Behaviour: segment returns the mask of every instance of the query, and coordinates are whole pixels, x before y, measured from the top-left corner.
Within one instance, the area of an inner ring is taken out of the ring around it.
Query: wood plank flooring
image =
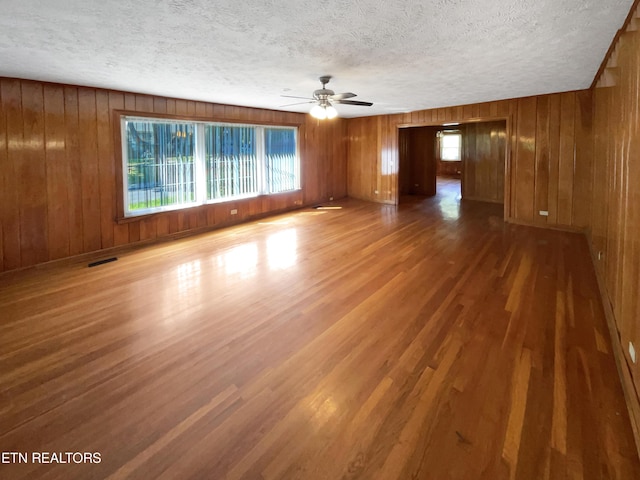
[[[0,276],[0,451],[27,453],[27,463],[0,463],[0,478],[23,479],[405,479],[638,479],[640,468],[586,244],[582,235],[503,224],[501,205],[457,200],[457,182],[446,182],[434,198],[403,198],[400,207],[344,199],[341,210],[304,210],[123,254],[118,261],[88,269],[84,263],[48,266]],[[33,463],[32,452],[99,452],[101,463]]]

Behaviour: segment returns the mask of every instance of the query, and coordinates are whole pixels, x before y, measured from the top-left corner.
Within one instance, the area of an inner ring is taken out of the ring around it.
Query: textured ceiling
[[[309,111],[309,105],[279,108],[290,101],[281,94],[307,96],[320,85],[317,79],[322,74],[334,75],[329,88],[357,93],[355,100],[374,101],[374,107],[338,105],[340,116],[347,117],[400,112],[588,88],[617,30],[622,24],[634,0],[326,0],[322,1],[294,0],[38,0],[2,0],[0,18],[0,76],[14,77],[108,88],[182,98],[293,111]]]

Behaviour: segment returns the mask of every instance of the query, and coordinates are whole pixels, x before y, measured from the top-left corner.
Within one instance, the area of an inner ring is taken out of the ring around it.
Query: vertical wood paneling
[[[113,238],[114,246],[126,245],[130,242],[129,235],[129,226],[126,224],[119,224],[114,221],[115,216],[112,221],[113,231]],[[112,146],[114,154],[113,161],[115,172],[121,172],[121,166],[115,165],[118,157],[115,153],[116,149],[121,148],[116,139],[120,137],[114,134],[121,128],[113,114],[109,114],[109,123],[112,134]],[[111,112],[124,109],[125,102],[124,95],[119,92],[109,92],[109,108]],[[113,198],[114,212],[122,211],[124,200],[121,196],[116,194],[115,187],[116,178],[111,179],[114,186]]]
[[[167,105],[168,99],[160,97],[153,97],[153,111],[156,113],[167,113]]]
[[[187,101],[187,115],[191,117],[196,116],[196,102],[194,101]],[[234,113],[239,111],[239,107],[232,107],[234,109]],[[237,118],[240,116],[236,113],[233,118]]]
[[[516,185],[515,198],[515,217],[526,222],[533,222],[535,191],[535,162],[536,140],[536,123],[537,102],[534,96],[518,100],[516,159],[514,171]]]
[[[483,122],[464,125],[462,130],[463,138],[463,164],[464,172],[462,186],[462,196],[467,199],[500,203],[504,202],[504,188],[506,141],[506,122],[501,120],[496,122]]]
[[[80,132],[79,149],[81,166],[80,170],[81,174],[82,207],[83,229],[83,251],[87,252],[101,249],[101,234],[99,172],[97,154],[97,125],[96,102],[96,90],[87,88],[79,88],[78,93],[79,123]]]
[[[139,112],[145,112],[149,113],[154,112],[154,101],[153,97],[146,95],[135,95],[135,110]]]
[[[559,178],[558,185],[558,223],[565,225],[571,225],[573,213],[573,191],[575,156],[575,92],[561,94],[560,107],[561,111],[560,130]]]
[[[288,112],[277,112],[81,87],[76,87],[0,78],[0,254],[0,271],[12,270],[56,259],[187,231],[237,223],[253,216],[327,200],[329,195],[337,199],[347,194],[347,122],[341,119],[330,122],[317,122],[306,115]],[[123,199],[117,188],[118,177],[121,173],[119,121],[114,112],[126,110],[150,114],[172,114],[202,118],[235,119],[252,122],[278,122],[300,125],[300,148],[303,191],[244,200],[235,203],[239,215],[229,216],[230,204],[211,205],[175,212],[170,212],[118,223],[117,217],[122,208]],[[388,195],[393,195],[393,182],[387,182]]]
[[[411,188],[410,162],[409,153],[410,128],[399,128],[399,144],[398,148],[399,152],[399,178],[398,183],[399,195],[406,195],[410,194]]]
[[[69,237],[70,255],[76,255],[85,252],[83,245],[83,205],[82,182],[82,159],[79,145],[81,132],[79,130],[79,120],[78,89],[74,87],[64,87],[65,105],[64,113],[66,156],[68,176],[67,180],[68,184],[69,219],[70,239]]]
[[[17,172],[17,179],[21,185],[20,212],[22,261],[23,266],[33,265],[47,261],[49,257],[47,233],[47,190],[45,152],[44,97],[42,84],[34,82],[22,82],[23,141],[23,154]],[[26,178],[30,181],[21,181]]]
[[[347,145],[348,141],[347,134],[347,122],[341,119],[335,123],[334,128],[329,139],[327,139],[327,143],[331,148],[331,165],[327,178],[328,190],[327,195],[337,199],[347,196]]]
[[[547,217],[540,215],[539,211],[549,211],[549,185],[550,155],[550,96],[542,96],[537,99],[537,120],[536,137],[535,178],[535,187],[534,222],[543,225],[547,223]]]
[[[477,176],[476,171],[477,162],[473,160],[477,158],[476,149],[477,124],[475,123],[465,125],[462,131],[463,135],[463,174],[462,185],[461,183],[463,197],[471,199],[476,197],[476,180]]]
[[[406,170],[404,182],[409,194],[431,196],[436,194],[436,157],[435,153],[436,135],[438,128],[430,127],[413,127],[404,129],[403,135],[407,136],[406,145],[404,145],[406,158],[403,163]]]
[[[70,253],[70,237],[67,181],[69,174],[65,151],[66,150],[64,116],[64,91],[61,86],[47,84],[44,88],[45,138],[46,172],[47,182],[47,207],[48,255],[50,260],[68,257]]]
[[[100,202],[100,216],[101,248],[114,247],[114,233],[113,220],[116,216],[115,185],[116,171],[114,161],[115,156],[114,147],[114,137],[111,127],[111,117],[109,107],[109,95],[107,91],[97,90],[96,94],[97,134],[97,147]]]
[[[23,132],[21,88],[20,82],[16,80],[3,79],[0,84],[2,89],[1,96],[3,107],[0,111],[4,112],[6,135],[6,150],[4,156],[5,160],[2,168],[3,182],[3,232],[3,265],[6,270],[15,269],[21,267],[21,252],[19,207],[21,199],[19,195],[17,176],[17,166],[21,161],[23,153]]]
[[[9,189],[10,171],[10,165],[7,154],[7,134],[5,113],[4,109],[0,109],[0,272],[4,270],[4,259],[5,255],[4,248],[4,236],[5,224],[12,215],[9,206],[7,195]],[[0,77],[0,105],[4,105],[2,98],[3,92],[3,82]]]
[[[593,94],[593,117],[590,114],[590,100],[587,94],[579,93],[576,100],[576,137],[581,139],[576,148],[577,159],[576,168],[585,167],[576,173],[576,180],[581,179],[574,187],[574,222],[585,223],[587,218],[591,226],[590,239],[597,274],[604,289],[605,304],[610,303],[614,326],[620,336],[616,353],[621,361],[623,382],[630,392],[628,397],[636,434],[636,440],[640,441],[640,365],[631,360],[628,349],[631,342],[639,352],[640,344],[640,243],[640,192],[638,181],[640,177],[640,163],[637,158],[640,146],[640,32],[637,28],[638,11],[635,11],[611,50],[595,83]],[[583,145],[588,122],[593,118],[593,154]],[[581,204],[587,195],[590,199],[591,210],[582,209]],[[585,188],[583,177],[591,173],[591,188]]]
[[[131,111],[136,111],[136,95],[132,93],[124,93],[124,109]]]
[[[484,122],[496,120],[496,115],[505,120],[511,137],[500,136],[505,145],[505,174],[498,181],[493,170],[474,165],[467,166],[472,172],[470,177],[492,184],[491,190],[501,189],[507,219],[515,222],[584,229],[590,208],[590,198],[583,198],[590,187],[590,150],[584,146],[592,133],[592,126],[589,121],[590,96],[583,92],[570,92],[565,94],[557,94],[419,111],[406,114],[349,119],[348,176],[348,194],[356,198],[386,203],[396,203],[398,198],[397,187],[406,191],[407,185],[398,183],[398,175],[388,177],[381,168],[388,166],[388,159],[396,159],[395,169],[398,168],[398,126],[424,125],[429,123],[437,125],[445,121],[466,122]],[[549,217],[538,215],[541,210],[549,211]],[[468,123],[463,128],[479,129]],[[491,143],[488,150],[495,149],[497,144]],[[504,188],[504,181],[509,181],[509,188]],[[472,197],[470,189],[466,196]],[[580,207],[574,207],[579,200]]]
[[[558,225],[558,194],[560,146],[560,95],[549,95],[549,172],[548,199],[547,204],[549,215],[547,218],[547,223],[553,225]]]
[[[165,113],[170,114],[172,115],[176,113],[176,100],[174,99],[166,99],[166,109]],[[213,111],[213,106],[212,109]]]
[[[592,141],[593,129],[592,91],[586,91],[576,92],[575,113],[575,166],[573,190],[573,216],[570,224],[580,227],[587,227],[590,221],[591,211],[591,203],[590,198],[592,187],[593,149]]]

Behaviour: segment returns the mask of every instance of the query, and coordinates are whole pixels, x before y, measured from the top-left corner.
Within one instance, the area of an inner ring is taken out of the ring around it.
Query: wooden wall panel
[[[399,168],[398,179],[399,177],[398,183],[399,195],[407,195],[411,193],[411,164],[409,155],[410,145],[410,129],[406,128],[400,128],[398,134]]]
[[[571,224],[585,228],[590,224],[591,210],[592,173],[593,167],[593,105],[592,90],[577,92],[575,104],[575,159],[576,163],[575,168],[573,190],[573,207]]]
[[[477,162],[468,160],[469,159],[477,159],[477,154],[476,150],[477,146],[476,140],[476,125],[474,124],[464,125],[462,129],[463,137],[463,158],[467,160],[464,166],[462,183],[463,195],[467,198],[473,199],[476,195],[476,180],[478,177],[476,170],[477,166]]]
[[[347,191],[347,122],[342,119],[318,122],[307,115],[152,96],[23,80],[0,78],[0,239],[0,272],[12,270],[66,257],[192,231],[199,231],[240,222],[252,217],[289,209],[345,196]],[[120,125],[115,111],[135,111],[144,114],[170,114],[190,116],[197,119],[298,124],[303,189],[297,192],[237,201],[231,207],[229,203],[196,207],[191,209],[164,213],[119,223],[116,219],[124,201],[117,192],[117,178],[121,170],[119,133]],[[238,208],[238,215],[231,216],[229,210]]]
[[[64,114],[65,136],[65,149],[68,174],[68,193],[67,197],[69,218],[69,236],[70,255],[76,255],[85,252],[83,245],[83,208],[81,168],[82,162],[79,147],[80,128],[78,108],[78,89],[74,87],[64,87],[64,94],[65,99]],[[27,263],[21,266],[28,266]]]
[[[61,86],[46,84],[44,88],[45,136],[45,157],[47,188],[47,223],[49,260],[53,260],[69,256],[69,224],[68,197],[68,170],[65,153],[64,100],[64,90]]]
[[[549,218],[539,214],[540,211],[549,211],[549,188],[551,143],[550,138],[551,100],[550,96],[542,96],[537,99],[536,145],[535,154],[535,184],[534,213],[534,223],[542,225],[546,225]]]
[[[4,189],[4,201],[3,236],[4,259],[3,264],[5,270],[19,268],[22,264],[20,212],[20,182],[16,181],[23,154],[23,130],[21,85],[19,81],[7,79],[2,79],[2,96],[3,106],[1,110],[5,112],[6,138],[7,149],[6,154],[6,163],[3,167]]]
[[[462,168],[462,161],[442,161],[438,159],[437,164],[437,175],[442,176],[461,178]]]
[[[560,139],[560,127],[561,123],[560,110],[560,95],[549,95],[549,102],[548,142],[549,148],[548,167],[549,171],[548,176],[548,189],[547,210],[549,214],[546,220],[547,224],[554,225],[558,225],[558,201],[559,179]],[[586,172],[588,177],[590,172]]]
[[[22,83],[23,147],[23,152],[15,180],[21,184],[20,212],[21,252],[21,261],[30,264],[45,263],[49,259],[47,232],[47,222],[42,220],[47,218],[47,183],[46,179],[44,107],[43,85],[35,83]]]
[[[440,125],[445,122],[469,123],[505,120],[507,125],[505,175],[501,180],[502,186],[506,180],[508,188],[504,189],[505,218],[512,222],[572,229],[585,229],[590,208],[590,198],[585,198],[585,192],[589,191],[592,172],[591,152],[583,145],[593,132],[588,113],[591,108],[591,96],[584,91],[442,108],[401,114],[348,119],[348,196],[384,203],[397,203],[399,194],[391,187],[382,192],[383,186],[399,186],[398,127]],[[548,210],[549,217],[540,216],[539,210]],[[382,159],[394,159],[391,166]],[[576,146],[577,141],[584,142],[580,147]],[[573,209],[579,201],[581,207]],[[386,150],[389,146],[393,146],[391,152]]]
[[[78,88],[78,119],[81,126],[82,134],[79,139],[80,168],[81,184],[83,232],[83,252],[95,251],[101,249],[100,216],[100,201],[99,174],[97,158],[97,125],[96,102],[96,90],[88,88]]]
[[[558,195],[558,223],[565,225],[571,225],[573,213],[574,173],[575,164],[576,160],[575,155],[575,117],[576,111],[575,92],[561,94],[560,107],[560,143],[559,166]]]
[[[10,164],[8,160],[7,147],[7,132],[5,111],[0,108],[0,271],[4,270],[4,233],[6,229],[4,225],[5,219],[9,219],[12,215],[9,206],[9,199],[7,194],[9,191],[9,184],[11,180]],[[0,105],[4,105],[3,99],[3,82],[0,78]]]
[[[113,228],[113,246],[120,246],[130,243],[129,236],[129,228],[128,224],[119,224],[112,222]],[[123,110],[125,101],[123,93],[119,92],[109,91],[109,108],[110,112],[117,110]],[[123,199],[118,197],[115,190],[116,174],[119,173],[114,173],[113,179],[108,178],[103,181],[105,183],[104,188],[109,189],[109,182],[113,181],[113,200],[112,198],[113,217],[115,220],[115,212],[119,211],[123,204]],[[115,154],[115,149],[122,148],[117,144],[115,133],[120,127],[117,123],[117,119],[111,114],[109,116],[109,122],[112,139],[111,143],[113,150],[113,159],[117,158]],[[175,101],[167,100],[167,114],[170,110],[169,106],[172,105],[174,109],[173,114],[175,114]],[[120,168],[113,161],[112,164],[115,172],[120,172]]]
[[[516,188],[513,194],[515,198],[515,206],[514,217],[522,221],[532,223],[534,219],[535,181],[535,167],[537,102],[535,96],[518,100],[518,111],[516,132],[517,140],[515,154],[516,161],[514,171]]]
[[[397,163],[400,167],[400,187],[403,194],[432,196],[436,194],[437,155],[436,154],[437,135],[438,127],[412,127],[400,129],[398,133],[402,143],[402,152]],[[389,177],[392,173],[390,166],[394,160],[390,158],[390,149],[388,146],[384,160],[389,170]]]
[[[374,116],[352,119],[348,120],[348,157],[349,161],[348,176],[348,195],[354,198],[386,203],[380,193],[382,175],[393,177],[386,181],[397,183],[397,176],[387,172],[383,173],[380,168],[381,162],[381,117]]]
[[[591,189],[585,190],[580,186],[575,186],[576,198],[590,197],[591,210],[584,210],[577,205],[573,215],[579,221],[588,216],[591,226],[589,238],[594,256],[594,262],[603,292],[605,304],[610,306],[612,328],[619,338],[614,341],[620,361],[623,383],[628,389],[627,399],[631,409],[638,441],[640,441],[640,364],[632,362],[628,345],[632,343],[640,355],[640,241],[640,183],[640,162],[638,156],[640,149],[640,33],[637,26],[640,15],[635,4],[626,23],[596,79],[593,94],[593,155],[587,159],[592,165]],[[586,96],[578,98],[577,107],[581,113],[584,123],[576,125],[577,136],[584,139],[583,125],[589,118],[589,109],[582,104],[587,101]],[[579,162],[587,149],[581,142],[577,149]]]
[[[97,159],[100,199],[99,205],[100,213],[100,222],[101,248],[109,248],[114,246],[114,235],[113,220],[116,216],[115,192],[116,176],[115,161],[114,137],[111,127],[111,117],[109,107],[109,92],[100,89],[96,93],[96,111]]]
[[[500,203],[504,203],[504,186],[506,143],[506,121],[495,121],[493,122],[480,122],[463,125],[461,129],[463,137],[463,168],[462,197],[468,200],[474,200]]]

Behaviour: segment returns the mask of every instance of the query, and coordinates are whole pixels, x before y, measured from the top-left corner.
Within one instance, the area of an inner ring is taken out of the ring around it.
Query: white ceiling
[[[324,0],[320,1],[296,0],[0,0],[0,76],[23,78],[107,88],[212,102],[296,111],[309,111],[309,105],[279,108],[290,101],[280,94],[307,96],[320,86],[317,78],[324,74],[334,75],[329,87],[338,92],[350,91],[359,94],[354,100],[373,101],[374,107],[338,105],[341,117],[391,113],[588,88],[617,30],[622,24],[634,0]]]

